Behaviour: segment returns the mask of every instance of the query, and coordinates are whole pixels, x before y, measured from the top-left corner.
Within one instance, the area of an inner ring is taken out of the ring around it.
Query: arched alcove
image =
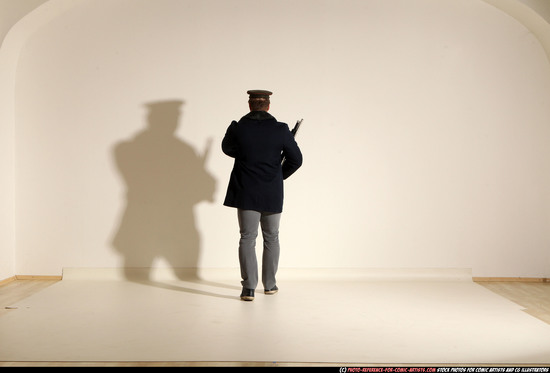
[[[469,0],[458,2],[407,1],[279,2],[254,8],[251,1],[149,1],[75,2],[48,1],[20,25],[2,53],[2,63],[18,74],[7,77],[13,90],[2,88],[3,104],[16,108],[12,116],[3,114],[15,127],[16,209],[17,273],[58,274],[63,267],[116,267],[122,264],[111,244],[124,204],[124,188],[111,154],[118,142],[131,139],[145,126],[146,102],[178,99],[186,102],[176,136],[202,155],[210,138],[218,145],[230,121],[244,115],[247,88],[264,88],[274,91],[272,112],[282,122],[305,118],[299,138],[304,154],[304,167],[287,184],[282,233],[282,267],[401,268],[472,268],[476,276],[513,276],[548,277],[548,240],[549,182],[548,159],[550,76],[543,42],[520,23],[485,1]],[[236,267],[236,224],[234,211],[220,206],[232,162],[213,147],[206,166],[218,183],[214,203],[200,203],[195,210],[196,226],[202,238],[200,267]]]

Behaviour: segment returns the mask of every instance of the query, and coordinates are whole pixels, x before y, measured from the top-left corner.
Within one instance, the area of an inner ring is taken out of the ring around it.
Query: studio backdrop
[[[285,202],[281,225],[281,268],[471,268],[474,276],[519,277],[550,277],[550,65],[541,42],[523,23],[483,0],[230,0],[49,0],[26,17],[7,35],[25,34],[14,65],[13,96],[14,208],[14,274],[61,275],[63,268],[181,267],[202,268],[238,268],[237,246],[239,237],[236,210],[222,206],[233,160],[222,153],[220,144],[229,123],[248,113],[247,89],[273,90],[270,113],[292,127],[298,118],[304,120],[297,138],[305,159],[302,168],[285,182]]]

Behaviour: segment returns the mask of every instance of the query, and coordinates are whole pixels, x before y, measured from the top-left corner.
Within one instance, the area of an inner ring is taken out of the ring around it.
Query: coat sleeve
[[[231,157],[236,158],[238,154],[238,145],[235,138],[235,127],[237,124],[236,120],[232,122],[228,128],[224,137],[222,141],[222,151],[227,155]]]
[[[283,150],[283,156],[285,160],[282,166],[283,179],[286,179],[292,175],[296,170],[301,167],[303,161],[303,157],[300,149],[294,137],[290,131],[287,126],[285,133],[285,138]]]

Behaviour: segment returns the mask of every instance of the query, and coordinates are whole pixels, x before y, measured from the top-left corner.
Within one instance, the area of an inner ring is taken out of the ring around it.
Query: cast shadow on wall
[[[201,237],[196,225],[195,206],[204,201],[213,202],[216,185],[216,180],[205,168],[211,146],[211,139],[207,143],[206,148],[202,154],[198,154],[192,146],[176,136],[176,131],[179,125],[183,101],[174,100],[147,103],[147,126],[130,139],[117,143],[113,150],[114,160],[126,187],[126,204],[118,227],[112,242],[113,248],[122,256],[124,276],[129,280],[177,290],[203,293],[197,290],[170,285],[151,279],[151,269],[156,259],[162,258],[168,262],[177,278],[186,281],[200,281],[197,271],[201,247]]]

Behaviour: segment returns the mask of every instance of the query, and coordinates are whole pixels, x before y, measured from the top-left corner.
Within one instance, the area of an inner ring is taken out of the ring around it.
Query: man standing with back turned
[[[250,112],[237,122],[233,121],[228,128],[222,143],[222,149],[225,154],[235,159],[230,178],[224,205],[237,208],[240,231],[239,250],[239,258],[243,288],[241,295],[241,300],[252,301],[258,281],[258,266],[256,257],[255,246],[259,225],[263,235],[262,280],[265,294],[275,294],[278,290],[275,277],[277,272],[280,250],[278,234],[281,214],[283,206],[283,181],[295,172],[302,165],[302,154],[287,124],[279,122],[269,113],[271,92],[262,90],[248,90]],[[281,164],[283,156],[286,160]]]

